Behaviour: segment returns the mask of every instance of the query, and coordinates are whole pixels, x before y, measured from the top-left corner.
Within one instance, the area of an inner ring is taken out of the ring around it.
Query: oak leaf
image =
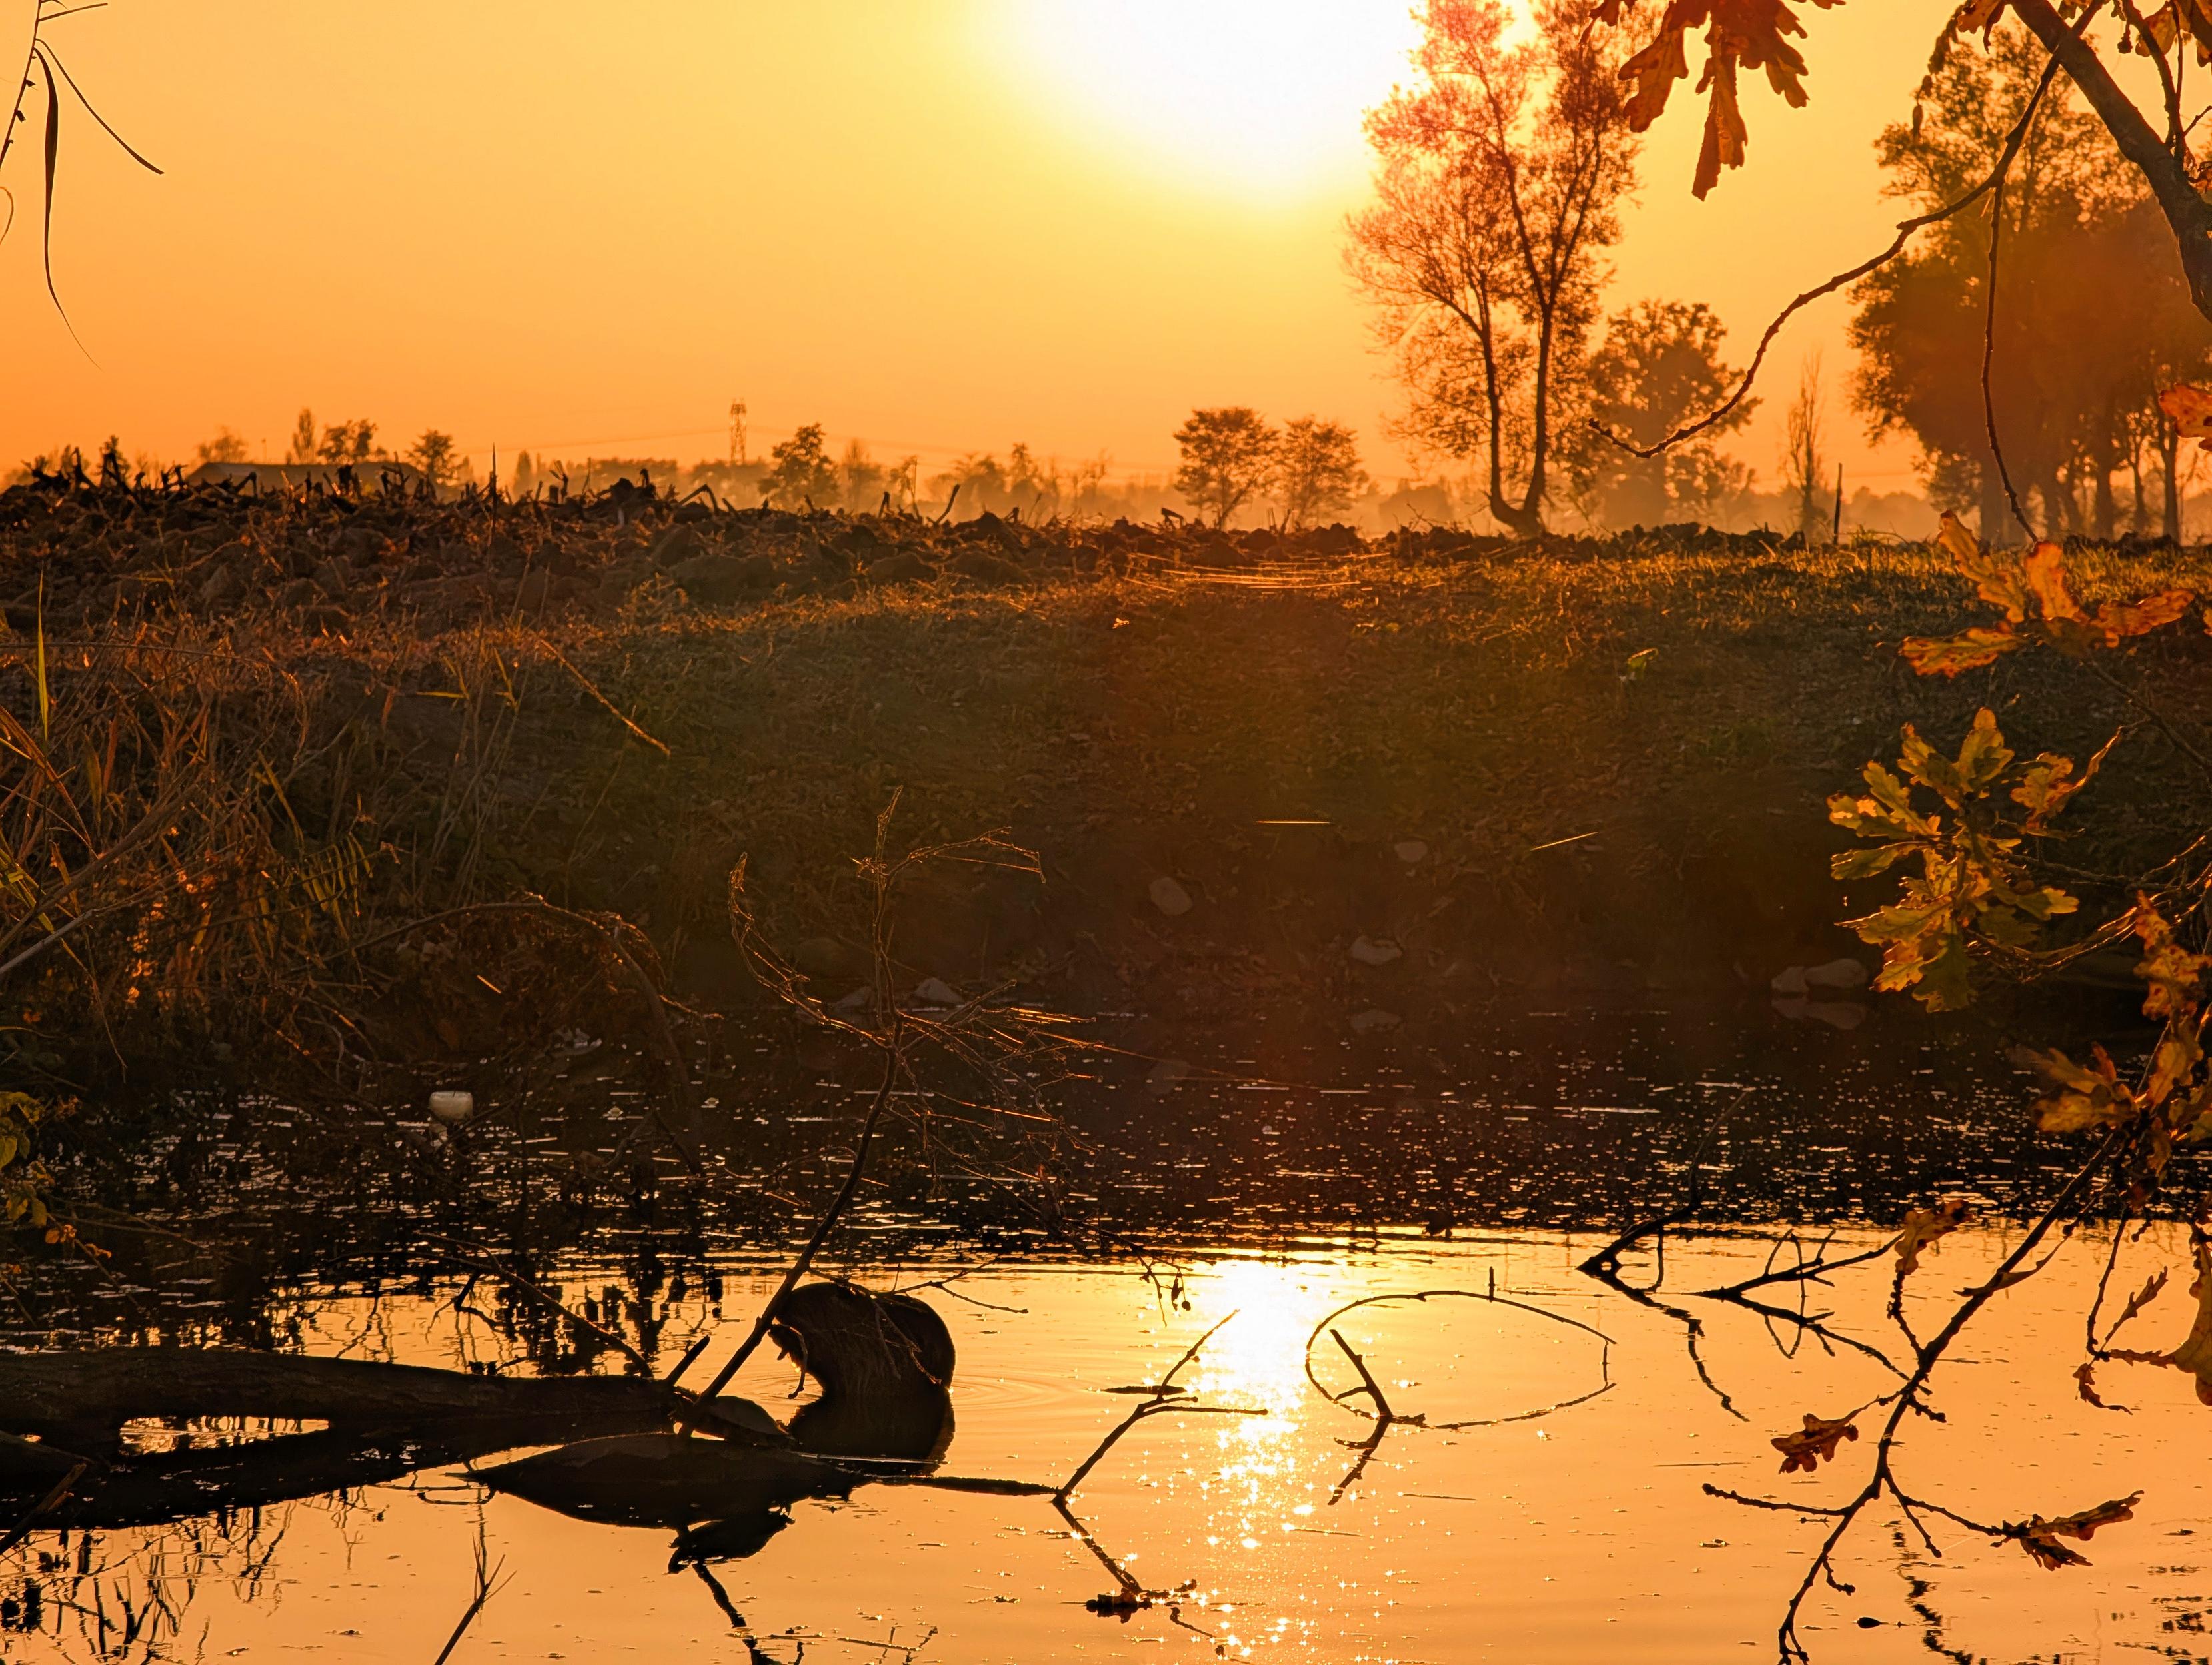
[[[1931,1208],[1909,1210],[1893,1247],[1899,1258],[1899,1275],[1902,1277],[1916,1271],[1922,1250],[1934,1250],[1940,1239],[1963,1226],[1971,1220],[1971,1206],[1966,1198],[1954,1196],[1943,1198]]]
[[[1951,558],[1955,567],[1976,584],[1978,596],[2002,608],[2009,622],[2017,623],[2026,621],[2028,597],[2021,573],[2008,560],[1993,551],[1985,551],[1978,537],[1952,512],[1944,512],[1934,543]]]
[[[2010,796],[2029,812],[2024,830],[2034,834],[2045,831],[2050,821],[2094,779],[2120,736],[2117,734],[2095,754],[2079,776],[2075,776],[2072,759],[2045,751],[2027,767]]]
[[[1723,168],[1741,166],[1745,158],[1748,135],[1738,98],[1735,61],[1725,57],[1717,43],[1710,56],[1698,90],[1711,89],[1692,193],[1702,199],[1717,183]]]
[[[1784,0],[1668,0],[1652,36],[1624,64],[1620,77],[1633,85],[1625,103],[1628,125],[1638,133],[1647,130],[1666,107],[1675,83],[1688,76],[1687,36],[1701,29],[1709,55],[1696,90],[1708,95],[1708,115],[1692,191],[1703,198],[1717,181],[1722,168],[1741,166],[1747,134],[1738,98],[1738,70],[1764,70],[1770,87],[1794,108],[1808,102],[1802,82],[1807,65],[1802,55],[1784,38],[1805,33],[1796,13]],[[1627,0],[1601,0],[1594,17],[1608,25],[1620,22]],[[1841,0],[1814,0],[1824,9]]]
[[[2090,622],[2104,639],[2106,646],[2117,646],[2120,641],[2158,629],[2179,619],[2196,598],[2194,590],[2175,588],[2128,603],[2100,603]]]
[[[1961,35],[1978,32],[1983,33],[1985,42],[2006,9],[2008,0],[1963,0],[1949,27],[1949,33]]]
[[[1786,1474],[1795,1471],[1814,1473],[1820,1460],[1834,1462],[1842,1439],[1857,1440],[1860,1436],[1854,1422],[1849,1418],[1831,1421],[1805,1413],[1802,1431],[1774,1438],[1770,1444],[1784,1456],[1780,1473]]]
[[[2100,1396],[2094,1383],[2094,1363],[2085,1359],[2073,1373],[2077,1383],[2077,1396],[2082,1402],[2098,1408],[2125,1412],[2126,1408],[2111,1406]]]
[[[2183,384],[2160,391],[2157,400],[2161,411],[2175,423],[2179,437],[2197,439],[2203,449],[2212,450],[2212,389],[2191,384]],[[2153,37],[2162,51],[2170,49],[2174,38],[2176,7],[2171,3],[2147,21]]]
[[[2066,583],[2064,551],[2059,544],[2045,541],[2038,542],[2023,563],[2023,574],[2046,623],[2084,621],[2085,616]]]
[[[2139,1491],[2124,1498],[2116,1499],[2051,1521],[2037,1515],[2018,1530],[2019,1541],[2027,1553],[2047,1570],[2069,1565],[2087,1565],[2087,1559],[2067,1546],[2062,1540],[2090,1541],[2098,1529],[2129,1521],[2142,1494]]]
[[[2148,896],[2139,895],[2132,925],[2146,952],[2135,969],[2148,988],[2142,1008],[2147,1016],[2157,1019],[2172,1018],[2196,1011],[2203,974],[2212,968],[2212,957],[2187,951],[2175,939],[2172,928]]]
[[[2179,1138],[2189,1143],[2198,1143],[2212,1137],[2212,1079],[2201,1082],[2178,1099],[2167,1112],[2167,1118]]]
[[[2145,1105],[2154,1109],[2164,1104],[2192,1077],[2204,1057],[2198,1023],[2170,1022],[2154,1052],[2151,1071],[2142,1094]],[[2189,1100],[2182,1101],[2188,1120],[2175,1124],[2181,1128],[2192,1127],[2197,1117],[2190,1113]]]
[[[2168,1280],[2168,1268],[2161,1268],[2146,1281],[2144,1285],[2128,1299],[2119,1317],[2108,1329],[2105,1339],[2106,1342],[2153,1301],[2163,1290]]]
[[[1908,637],[1900,644],[1900,651],[1918,675],[1952,676],[1994,663],[1999,657],[2027,645],[2024,639],[2008,627],[1993,628],[1977,627],[1948,638]]]
[[[2060,1051],[2019,1048],[2012,1055],[2015,1062],[2040,1074],[2058,1090],[2034,1105],[2043,1132],[2068,1133],[2122,1123],[2135,1117],[2139,1107],[2134,1091],[2118,1079],[2117,1067],[2100,1044],[2094,1047],[2094,1066],[2085,1066],[2073,1062]]]

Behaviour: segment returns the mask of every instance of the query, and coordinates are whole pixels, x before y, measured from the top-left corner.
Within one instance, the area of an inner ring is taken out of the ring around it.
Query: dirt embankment
[[[801,968],[833,996],[864,980],[865,903],[850,867],[896,790],[895,841],[921,845],[1001,826],[1042,857],[1044,881],[951,864],[926,873],[902,902],[895,943],[902,975],[969,989],[1008,980],[1066,1009],[1244,1013],[1273,1007],[1351,1033],[1440,1034],[1494,998],[1728,990],[1858,947],[1840,930],[1822,803],[1911,722],[1952,742],[1978,704],[1994,706],[2018,745],[2087,754],[2123,718],[2111,689],[2064,661],[2021,659],[1950,683],[1914,679],[1894,644],[1970,616],[1967,587],[1917,547],[1791,551],[1770,540],[1681,534],[1519,546],[1440,530],[1368,544],[1340,528],[1290,540],[1152,526],[1069,527],[723,512],[623,492],[578,505],[460,505],[113,493],[48,487],[0,497],[0,595],[9,624],[0,691],[20,750],[4,832],[15,869],[1,961],[70,929],[7,984],[61,1068],[278,1016],[364,1052],[452,1050],[547,1015],[496,976],[422,996],[438,956],[410,923],[459,905],[522,894],[628,919],[689,997],[727,1010],[755,998],[728,942],[727,875],[746,857],[754,899]],[[2212,808],[2154,731],[2133,736],[2094,789],[2097,839],[2061,851],[2072,869],[2118,875]],[[2131,655],[2179,711],[2206,710],[2212,642],[2175,630]],[[2075,567],[2093,594],[2204,580],[2198,555],[2081,551]],[[414,1018],[376,1029],[347,1005],[414,998]]]

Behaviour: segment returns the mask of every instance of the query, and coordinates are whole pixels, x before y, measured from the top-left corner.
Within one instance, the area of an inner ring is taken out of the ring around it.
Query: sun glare
[[[1018,0],[1003,18],[1007,37],[1018,45],[1016,69],[1049,98],[1052,106],[1122,156],[1189,183],[1276,197],[1300,194],[1358,173],[1363,166],[1361,115],[1406,73],[1407,53],[1417,36],[1405,0]]]

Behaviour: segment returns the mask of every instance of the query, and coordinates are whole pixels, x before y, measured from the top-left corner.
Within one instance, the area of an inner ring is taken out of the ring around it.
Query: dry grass
[[[1507,550],[1424,538],[1347,554],[1262,556],[1109,530],[1004,534],[1012,560],[962,579],[952,530],[899,526],[944,577],[870,583],[863,556],[823,566],[852,523],[721,516],[691,529],[731,554],[774,546],[777,591],[756,602],[699,606],[647,557],[673,512],[600,516],[385,506],[375,524],[406,584],[304,611],[264,589],[219,611],[154,605],[226,561],[295,572],[331,537],[326,511],[267,506],[240,540],[220,518],[142,543],[166,565],[101,577],[127,537],[101,530],[58,632],[16,602],[0,661],[6,875],[0,954],[17,1063],[76,1082],[121,1063],[265,1043],[298,1061],[398,1061],[432,1039],[421,944],[394,946],[422,916],[520,893],[630,920],[690,984],[737,997],[721,901],[731,865],[749,854],[766,921],[782,940],[852,934],[863,901],[839,852],[866,848],[881,805],[902,787],[915,843],[1004,826],[1047,860],[1044,906],[976,887],[923,899],[902,943],[914,966],[1067,972],[1084,939],[1126,979],[1159,960],[1144,886],[1177,875],[1222,922],[1212,942],[1323,940],[1387,886],[1361,853],[1419,840],[1424,903],[1475,953],[1506,960],[1571,938],[1600,958],[1648,951],[1655,906],[1688,918],[1730,883],[1820,884],[1821,802],[1911,721],[1947,733],[1990,703],[2024,746],[2086,752],[2120,718],[2113,698],[2062,661],[2014,659],[1951,685],[1912,678],[1894,645],[1968,616],[1966,586],[1922,548],[1872,542],[1807,554],[1739,539],[1688,548],[1654,539]],[[2064,852],[2075,867],[2115,872],[2209,810],[2147,736],[2099,789],[2100,839]],[[615,997],[623,978],[505,932],[471,953],[513,976]],[[2077,558],[2085,589],[2117,594],[2208,579],[2198,555],[2104,551]],[[2208,710],[2206,639],[2175,630],[2131,656],[2177,711]],[[527,592],[532,563],[558,557],[573,598],[531,615],[496,600],[456,612],[441,597]],[[537,1023],[506,996],[469,1023],[522,1038]],[[398,550],[478,550],[495,584]],[[421,1022],[375,1020],[411,999]]]

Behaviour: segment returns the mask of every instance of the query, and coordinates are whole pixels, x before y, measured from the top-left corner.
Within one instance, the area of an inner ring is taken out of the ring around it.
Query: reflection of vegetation
[[[2201,1229],[2191,1234],[2198,1312],[2186,1339],[2169,1352],[2115,1351],[2112,1338],[2165,1285],[2160,1272],[2100,1333],[2100,1320],[2127,1226],[2160,1192],[2178,1149],[2212,1136],[2212,1081],[2202,1042],[2212,959],[2188,945],[2203,941],[2212,856],[2201,835],[2152,867],[2130,874],[2073,873],[2102,893],[2133,898],[2069,941],[2050,944],[2055,926],[2081,913],[2081,898],[2043,875],[2042,845],[2130,730],[2117,732],[2085,766],[2051,751],[2021,765],[1990,709],[1981,709],[1955,758],[1935,748],[1907,724],[1897,772],[1869,763],[1866,795],[1833,798],[1831,818],[1870,845],[1835,857],[1836,876],[1858,881],[1897,873],[1903,894],[1852,923],[1885,954],[1876,988],[1909,992],[1933,1010],[1966,1005],[1980,967],[2031,977],[2132,935],[2141,943],[2145,1014],[2160,1030],[2142,1068],[2125,1074],[2100,1045],[2087,1065],[2057,1051],[2022,1053],[2051,1089],[2037,1107],[2045,1133],[2094,1135],[2094,1148],[1982,1283],[1969,1289],[1923,1341],[1908,1319],[1905,1290],[1923,1252],[1968,1218],[1959,1200],[1911,1212],[1887,1249],[1897,1259],[1888,1311],[1911,1351],[1900,1383],[1838,1417],[1805,1413],[1802,1429],[1773,1438],[1785,1473],[1815,1474],[1861,1438],[1860,1421],[1877,1415],[1866,1477],[1841,1503],[1821,1505],[1705,1488],[1747,1506],[1820,1518],[1830,1525],[1782,1616],[1777,1644],[1784,1662],[1810,1657],[1798,1626],[1807,1601],[1821,1584],[1849,1593],[1835,1571],[1837,1550],[1871,1506],[1893,1501],[1931,1555],[1941,1553],[1926,1523],[1938,1518],[1996,1542],[2013,1542],[2048,1570],[2085,1564],[2075,1545],[2130,1519],[2140,1492],[2058,1516],[1982,1522],[1909,1487],[1898,1468],[1899,1438],[1909,1417],[1938,1419],[1929,1385],[1950,1347],[1991,1299],[2048,1266],[2100,1185],[2118,1208],[2110,1253],[2084,1326],[2084,1357],[2074,1373],[2082,1401],[2101,1407],[2095,1366],[2113,1359],[2172,1365],[2197,1376],[2199,1397],[2212,1403],[2212,1252]],[[2075,595],[2061,549],[2040,543],[2022,559],[1986,549],[1949,518],[1942,543],[1998,620],[1948,637],[1907,639],[1902,652],[1921,675],[1952,676],[2036,650],[2087,662],[2130,703],[2138,728],[2150,730],[2202,772],[2212,775],[2212,755],[2201,725],[2171,712],[2149,676],[2112,671],[2101,657],[2173,624],[2195,601],[2188,590],[2087,604]],[[1780,1274],[1806,1281],[1870,1258],[1863,1255]]]
[[[1434,1432],[1453,1432],[1537,1420],[1601,1397],[1613,1387],[1610,1369],[1611,1337],[1577,1319],[1497,1293],[1494,1272],[1487,1289],[1432,1289],[1371,1295],[1342,1305],[1322,1317],[1307,1335],[1302,1365],[1308,1382],[1332,1404],[1356,1410],[1350,1402],[1364,1396],[1369,1408],[1356,1413],[1371,1418],[1376,1426],[1365,1440],[1340,1442],[1360,1453],[1351,1468],[1332,1490],[1328,1501],[1334,1506],[1349,1492],[1393,1427],[1401,1426]],[[1381,1305],[1455,1299],[1475,1300],[1531,1315],[1589,1334],[1601,1342],[1597,1386],[1549,1405],[1500,1415],[1454,1420],[1433,1420],[1426,1413],[1396,1409],[1364,1359],[1334,1326],[1352,1312]],[[1328,1390],[1316,1372],[1313,1356],[1316,1342],[1326,1332],[1358,1374],[1355,1384],[1337,1393]]]

